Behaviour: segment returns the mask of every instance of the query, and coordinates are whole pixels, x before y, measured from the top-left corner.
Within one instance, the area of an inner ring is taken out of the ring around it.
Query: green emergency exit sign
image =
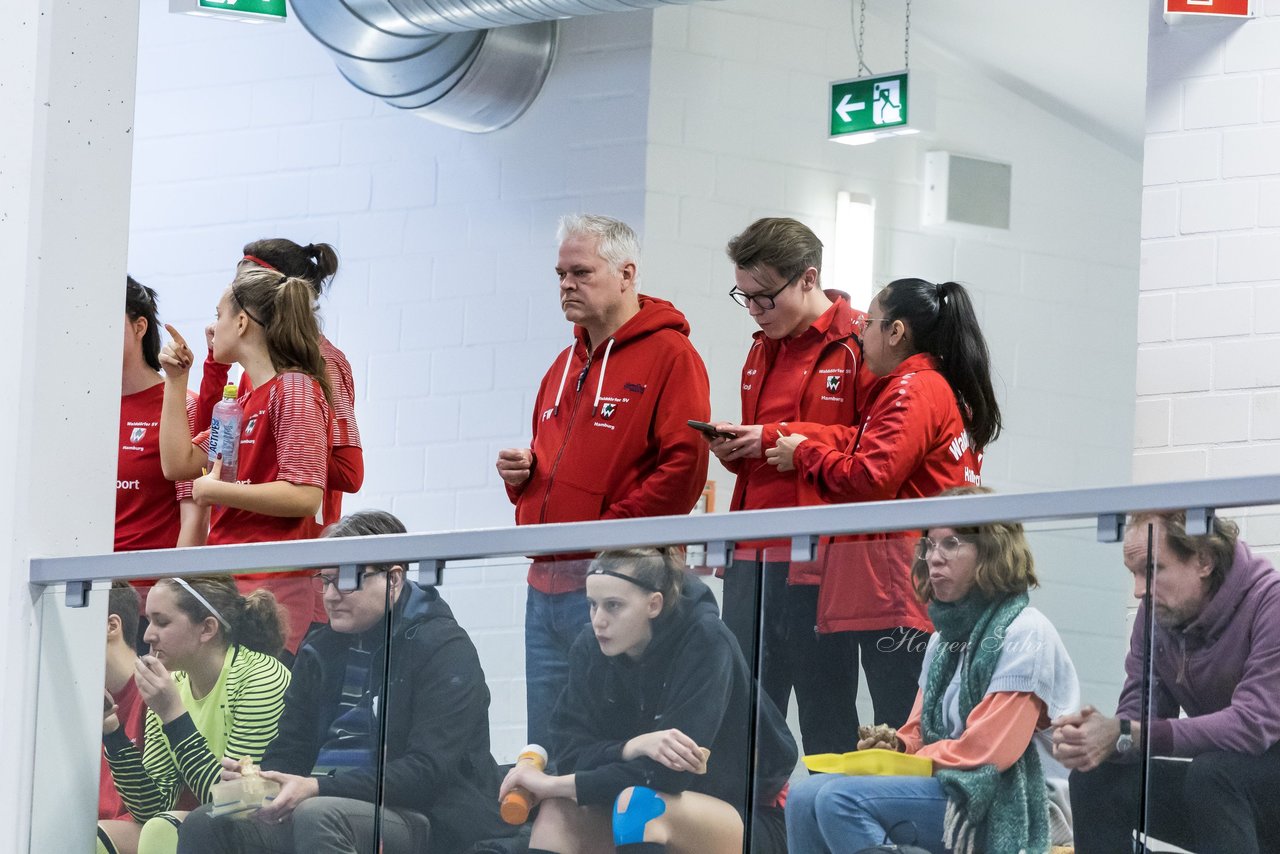
[[[829,120],[830,139],[845,142],[861,141],[858,136],[886,136],[891,134],[881,132],[906,127],[909,119],[908,98],[908,71],[902,71],[891,74],[858,78],[830,83]]]
[[[243,21],[256,23],[285,21],[287,13],[287,0],[169,0],[170,12]]]
[[[286,15],[286,0],[199,0],[199,7],[209,9],[220,9],[273,18],[285,19]]]

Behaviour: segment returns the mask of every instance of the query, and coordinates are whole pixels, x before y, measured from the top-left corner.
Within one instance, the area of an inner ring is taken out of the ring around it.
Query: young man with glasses
[[[765,462],[764,454],[793,421],[846,426],[856,423],[859,410],[861,344],[856,334],[863,313],[852,309],[845,294],[821,288],[822,243],[808,227],[789,217],[760,219],[728,242],[727,253],[734,265],[735,285],[729,294],[759,325],[743,369],[741,387],[742,423],[720,423],[716,428],[735,437],[710,439],[712,452],[737,478],[729,510],[734,511],[822,504],[820,497],[793,472],[782,472]],[[785,713],[793,686],[796,694],[805,753],[841,752],[855,748],[858,721],[856,712],[857,662],[843,647],[826,644],[814,633],[821,562],[791,562],[786,540],[739,543],[731,565],[724,573],[724,618],[753,668],[758,667],[761,687]]]
[[[374,822],[378,821],[385,850],[448,854],[463,851],[478,840],[512,834],[498,817],[499,770],[489,751],[489,693],[475,647],[436,590],[406,580],[402,564],[363,566],[356,590],[342,591],[336,567],[316,572],[315,584],[322,593],[329,624],[313,630],[300,648],[276,738],[262,755],[262,775],[283,787],[273,801],[245,821],[233,816],[212,817],[208,805],[187,816],[179,836],[179,854],[254,851],[288,854],[374,854]],[[326,538],[406,532],[397,517],[381,511],[363,511],[344,517],[325,531]],[[237,762],[224,758],[223,780],[239,777]],[[384,808],[378,813],[375,803],[381,786]]]

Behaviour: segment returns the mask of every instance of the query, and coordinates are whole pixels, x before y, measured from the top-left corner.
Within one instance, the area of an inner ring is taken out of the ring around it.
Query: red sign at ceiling
[[[1166,13],[1220,15],[1246,17],[1250,15],[1250,0],[1165,0]]]

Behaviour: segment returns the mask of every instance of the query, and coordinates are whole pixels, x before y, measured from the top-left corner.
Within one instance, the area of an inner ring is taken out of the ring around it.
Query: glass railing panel
[[[409,565],[405,574],[396,566],[390,579],[391,621],[381,626],[388,664],[380,709],[382,778],[379,822],[386,851],[467,851],[478,842],[511,837],[520,827],[500,820],[498,794],[502,773],[492,752],[492,723],[495,711],[492,673],[501,680],[502,714],[507,714],[515,674],[513,664],[502,662],[520,647],[515,608],[516,574],[477,560],[448,565],[443,572]]]
[[[119,850],[176,850],[178,835],[203,839],[210,834],[224,834],[243,850],[259,850],[267,836],[287,834],[290,817],[283,804],[270,803],[279,784],[263,769],[297,771],[270,753],[279,749],[279,734],[287,724],[293,665],[298,645],[313,617],[318,599],[309,573],[243,576],[179,573],[157,580],[118,581],[90,595],[106,599],[105,688],[101,751],[109,771],[102,779],[99,795],[99,831]]]

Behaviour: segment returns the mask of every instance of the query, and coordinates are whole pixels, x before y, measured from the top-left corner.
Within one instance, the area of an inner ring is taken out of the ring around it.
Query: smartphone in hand
[[[687,422],[688,426],[701,432],[710,439],[720,438],[731,439],[738,438],[734,433],[715,429],[715,426],[707,422],[689,419]]]

